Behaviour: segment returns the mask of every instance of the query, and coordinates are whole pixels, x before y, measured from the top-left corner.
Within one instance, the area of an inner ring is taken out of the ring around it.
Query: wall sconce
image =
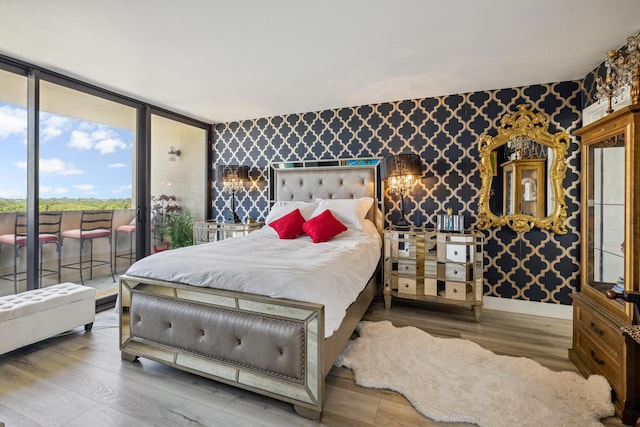
[[[177,157],[178,157],[181,155],[181,151],[176,149],[174,146],[170,146],[170,150],[168,153],[169,157],[169,161],[176,161]]]
[[[231,198],[232,206],[231,204],[232,215],[231,220],[235,223],[240,223],[241,221],[236,212],[235,199],[235,193],[243,188],[243,183],[249,180],[249,167],[241,165],[217,165],[217,178],[218,182],[222,182],[224,191],[231,193]]]
[[[406,219],[404,200],[405,195],[415,186],[422,174],[422,162],[420,156],[416,154],[400,154],[386,157],[381,164],[381,175],[382,179],[386,179],[389,190],[392,194],[398,194],[400,197],[400,219],[394,225],[395,229],[406,230],[410,229],[410,225]]]

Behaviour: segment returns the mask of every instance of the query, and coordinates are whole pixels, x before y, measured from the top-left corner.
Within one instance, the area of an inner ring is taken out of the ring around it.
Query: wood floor
[[[327,380],[325,413],[320,424],[298,417],[290,405],[173,369],[145,359],[134,363],[121,361],[118,346],[117,315],[112,309],[98,314],[92,331],[86,334],[79,328],[69,333],[0,357],[0,419],[7,427],[28,426],[264,426],[467,426],[463,424],[437,423],[422,416],[399,394],[388,391],[363,388],[355,385],[351,371],[343,368],[333,368]],[[553,370],[576,370],[567,357],[567,350],[571,345],[571,321],[484,310],[481,323],[474,323],[471,310],[443,306],[394,301],[391,311],[385,311],[382,299],[376,299],[366,315],[365,320],[390,320],[397,326],[414,325],[437,336],[467,338],[499,354],[530,357]],[[614,417],[602,421],[607,426],[622,426]]]

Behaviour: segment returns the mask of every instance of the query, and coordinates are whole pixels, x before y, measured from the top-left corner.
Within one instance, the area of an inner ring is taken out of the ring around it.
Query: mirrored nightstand
[[[244,235],[261,228],[264,224],[263,222],[245,223],[230,223],[211,221],[202,221],[194,223],[194,243],[197,244],[207,243]]]

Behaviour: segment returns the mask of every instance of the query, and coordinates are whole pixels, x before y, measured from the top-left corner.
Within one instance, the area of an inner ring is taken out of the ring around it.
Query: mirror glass
[[[569,143],[569,137],[565,132],[549,133],[547,119],[543,114],[531,112],[528,103],[517,106],[518,112],[503,116],[497,136],[482,135],[479,141],[480,169],[482,185],[478,207],[480,221],[478,225],[479,230],[506,225],[517,231],[528,231],[535,227],[546,229],[563,234],[567,232],[565,225],[566,217],[566,205],[562,183],[567,167],[565,159]]]

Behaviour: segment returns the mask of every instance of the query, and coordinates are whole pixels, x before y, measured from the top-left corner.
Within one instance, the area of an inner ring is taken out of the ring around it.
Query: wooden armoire
[[[606,377],[612,387],[616,415],[626,424],[634,424],[640,415],[640,345],[622,331],[621,327],[636,324],[640,319],[634,319],[633,305],[618,299],[609,299],[605,294],[606,290],[613,289],[635,292],[640,291],[640,105],[636,104],[621,109],[574,132],[581,138],[581,291],[573,294],[573,344],[568,356],[584,375],[600,374]]]

